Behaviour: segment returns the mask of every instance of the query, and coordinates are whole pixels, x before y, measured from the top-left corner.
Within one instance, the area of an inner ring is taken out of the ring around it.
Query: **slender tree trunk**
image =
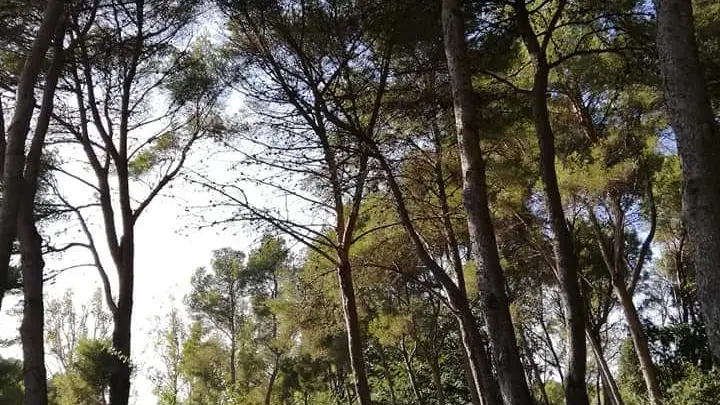
[[[485,397],[487,405],[499,405],[500,397],[498,385],[492,373],[484,345],[468,346],[472,342],[482,342],[475,318],[472,314],[465,289],[464,278],[459,253],[452,229],[452,224],[448,222],[450,216],[445,197],[443,179],[437,179],[440,197],[443,202],[442,210],[450,247],[455,252],[452,253],[458,284],[453,281],[443,268],[436,263],[427,250],[422,239],[416,230],[405,203],[402,191],[395,177],[392,169],[374,141],[365,137],[364,141],[369,147],[385,172],[391,192],[395,200],[397,211],[403,225],[415,248],[420,260],[436,278],[449,298],[451,309],[461,314],[458,318],[461,332],[461,342],[465,350],[472,378],[469,384],[475,403],[480,403],[481,390]]]
[[[612,244],[602,232],[599,222],[591,207],[588,208],[589,215],[604,262],[611,279],[613,290],[620,303],[628,325],[635,350],[638,357],[651,404],[658,405],[662,403],[663,397],[650,353],[647,339],[636,308],[626,285],[626,269],[624,247],[625,239],[624,226],[624,213],[620,207],[620,196],[612,196],[611,209],[613,215],[614,227]]]
[[[706,84],[700,64],[694,30],[692,4],[690,0],[656,0],[658,26],[657,33],[658,50],[670,119],[677,141],[678,150],[682,165],[684,186],[683,195],[683,212],[687,224],[689,237],[694,246],[698,299],[703,313],[710,346],[716,361],[720,361],[720,295],[716,292],[720,281],[720,167],[716,162],[720,152],[720,135],[710,101]]]
[[[623,280],[617,281],[613,280],[613,287],[622,307],[625,317],[627,321],[634,347],[638,357],[642,374],[648,391],[649,400],[651,404],[656,405],[662,404],[663,396],[649,349],[648,341],[635,306],[626,288]]]
[[[486,405],[500,404],[502,401],[497,383],[492,377],[492,373],[483,341],[480,334],[475,318],[468,306],[458,310],[460,313],[458,319],[460,325],[461,339],[467,360],[467,364],[473,384],[468,388],[473,389],[477,392],[481,402]]]
[[[578,260],[575,253],[571,234],[567,226],[555,169],[555,154],[554,137],[550,124],[547,100],[545,95],[547,86],[538,83],[547,82],[547,72],[535,76],[536,84],[533,107],[541,157],[541,170],[552,226],[554,238],[553,242],[555,253],[557,273],[562,293],[561,295],[564,307],[566,328],[568,339],[567,367],[565,375],[565,396],[568,403],[589,405],[586,382],[586,359],[587,353],[584,329],[585,317],[584,306],[578,279]]]
[[[412,364],[412,360],[408,352],[403,338],[401,341],[401,352],[406,370],[413,394],[415,401],[420,401],[416,379],[416,378]]]
[[[555,154],[554,135],[551,125],[547,102],[549,68],[544,46],[540,44],[532,27],[524,0],[518,0],[516,8],[519,29],[535,67],[533,89],[531,94],[532,100],[533,119],[540,150],[540,168],[546,196],[546,202],[550,217],[553,235],[553,245],[558,279],[562,293],[568,343],[567,367],[564,387],[566,401],[570,404],[589,405],[586,382],[586,361],[587,353],[585,337],[585,311],[578,278],[579,268],[571,233],[567,225],[555,168]]]
[[[397,405],[397,402],[394,387],[394,382],[385,356],[381,347],[379,350],[379,355],[383,371],[383,374],[388,385],[388,392],[390,399],[391,405]]]
[[[228,291],[231,302],[230,327],[230,357],[229,362],[231,391],[235,393],[237,388],[236,385],[237,382],[236,371],[237,336],[236,323],[237,305],[235,296],[236,292],[234,281],[230,283],[230,291]]]
[[[476,385],[471,367],[470,361],[468,357],[467,350],[464,345],[461,345],[460,355],[463,361],[463,371],[470,396],[470,400],[473,405],[485,405],[478,389]]]
[[[506,405],[529,405],[533,403],[522,366],[505,290],[505,279],[501,266],[488,204],[484,163],[479,145],[480,141],[475,100],[466,54],[465,33],[461,8],[458,0],[442,0],[442,20],[444,36],[444,47],[451,81],[458,140],[463,174],[463,200],[467,218],[469,232],[472,242],[473,257],[479,265],[478,282],[479,292],[492,349],[493,357],[498,376],[500,390]]]
[[[25,61],[17,89],[14,112],[7,131],[3,170],[3,197],[0,206],[0,308],[7,286],[9,271],[9,263],[13,245],[16,238],[18,213],[21,203],[23,183],[23,174],[25,167],[25,146],[28,132],[35,107],[35,85],[43,67],[44,58],[51,44],[63,12],[64,0],[52,0],[47,3],[39,30]]]
[[[441,371],[439,363],[438,355],[437,351],[433,351],[429,359],[429,365],[431,369],[432,377],[436,392],[437,404],[440,405],[445,405],[445,397],[443,388]]]
[[[520,338],[523,346],[523,350],[527,353],[528,360],[530,364],[532,373],[533,373],[537,382],[539,391],[542,398],[543,404],[550,405],[550,403],[542,376],[538,366],[533,357],[534,352],[531,349],[524,332],[521,332]]]
[[[605,358],[599,338],[588,323],[586,329],[586,333],[595,357],[600,372],[599,372],[605,392],[607,393],[606,397],[610,397],[612,405],[624,405],[619,389]],[[607,404],[609,402],[603,401]]]
[[[370,389],[365,369],[365,364],[362,351],[362,341],[360,329],[350,264],[344,260],[337,269],[341,293],[343,311],[348,340],[351,367],[354,375],[354,383],[360,405],[372,405],[371,399]]]
[[[266,405],[270,405],[272,397],[272,390],[278,374],[279,368],[280,359],[280,355],[276,355],[276,357],[271,374],[269,379],[268,384],[266,391],[264,403]]]
[[[452,301],[457,308],[452,308],[461,314],[458,318],[461,333],[460,335],[466,360],[467,374],[470,378],[468,383],[473,403],[499,404],[502,400],[499,393],[499,388],[490,368],[490,363],[476,321],[471,309],[467,294],[463,266],[458,243],[451,220],[452,216],[447,196],[444,173],[442,167],[443,150],[440,130],[435,119],[432,120],[432,128],[436,150],[438,155],[435,167],[435,177],[441,209],[450,259],[453,265],[457,282],[457,289],[453,288],[449,285],[445,286],[446,295],[455,297]]]

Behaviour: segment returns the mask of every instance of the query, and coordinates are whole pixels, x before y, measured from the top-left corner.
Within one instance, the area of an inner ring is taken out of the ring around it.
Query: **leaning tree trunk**
[[[698,297],[704,318],[711,350],[716,360],[720,362],[720,296],[717,292],[717,287],[720,283],[720,165],[716,164],[720,152],[720,135],[714,116],[699,59],[694,32],[692,5],[690,0],[656,0],[658,26],[657,33],[657,43],[670,121],[676,137],[679,154],[682,164],[684,186],[683,195],[683,213],[687,224],[689,237],[694,246]]]
[[[588,322],[586,325],[586,333],[595,357],[598,367],[605,394],[605,399],[604,403],[607,404],[609,399],[611,401],[611,405],[624,405],[620,392],[611,370],[605,358],[599,338]]]
[[[480,298],[486,322],[501,393],[506,405],[531,405],[533,401],[526,381],[507,301],[503,270],[501,266],[488,204],[484,163],[479,145],[479,135],[475,99],[466,54],[465,33],[459,0],[442,0],[442,21],[444,37],[444,45],[451,83],[459,149],[463,174],[463,200],[467,218],[469,234],[473,242],[472,251],[479,268],[478,283]]]
[[[648,392],[649,403],[653,405],[661,405],[663,396],[650,352],[647,338],[635,306],[630,295],[625,287],[624,280],[613,280],[613,287],[622,307],[625,317],[627,321],[633,343],[640,365],[641,370]]]

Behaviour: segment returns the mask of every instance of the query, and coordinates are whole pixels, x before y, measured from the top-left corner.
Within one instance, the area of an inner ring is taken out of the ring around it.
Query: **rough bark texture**
[[[720,152],[719,130],[715,120],[699,60],[695,37],[691,0],[656,0],[658,26],[657,33],[657,43],[671,125],[675,134],[684,177],[683,210],[690,240],[694,246],[698,297],[704,318],[711,349],[716,360],[720,362],[720,296],[717,291],[720,284],[720,166],[716,163]]]
[[[442,19],[445,52],[451,80],[456,125],[463,175],[463,200],[467,218],[469,234],[473,242],[472,251],[479,268],[478,275],[479,293],[487,327],[500,389],[504,402],[508,405],[533,404],[520,358],[506,296],[504,275],[500,263],[493,226],[489,212],[484,163],[479,145],[479,138],[475,100],[466,55],[465,34],[459,0],[443,0],[442,5]]]
[[[24,380],[24,405],[42,405],[47,404],[47,378],[45,365],[44,344],[44,315],[43,292],[43,276],[44,262],[42,258],[42,240],[34,224],[33,211],[33,204],[22,203],[19,214],[18,237],[20,241],[21,260],[22,264],[24,301],[23,306],[23,318],[20,329],[22,343]],[[25,195],[29,197],[29,189]]]
[[[7,138],[3,166],[3,181],[4,193],[0,210],[0,308],[6,288],[9,271],[9,264],[13,243],[17,235],[17,222],[24,179],[23,175],[25,167],[25,145],[36,102],[34,95],[36,82],[43,66],[45,56],[51,44],[63,11],[64,1],[60,0],[48,1],[38,33],[28,54],[18,84],[13,116],[7,131]]]
[[[344,263],[337,268],[340,287],[343,311],[346,327],[351,365],[354,376],[353,380],[360,405],[372,405],[371,399],[370,389],[365,369],[365,364],[362,349],[362,339],[360,331],[353,282],[349,263]]]
[[[112,344],[117,356],[115,366],[112,370],[110,381],[110,405],[127,405],[129,401],[131,378],[131,323],[133,303],[134,271],[134,262],[133,233],[131,228],[122,239],[121,248],[123,263],[117,267],[119,282],[117,309],[113,315],[114,328],[112,338]]]
[[[55,28],[54,53],[50,69],[47,74],[39,116],[36,123],[36,127],[26,161],[22,184],[21,199],[17,222],[18,239],[20,248],[23,278],[24,301],[23,306],[23,318],[21,326],[21,335],[23,354],[25,396],[24,405],[47,405],[47,379],[44,356],[44,312],[43,293],[44,279],[43,275],[44,265],[42,247],[42,239],[38,232],[34,213],[35,201],[40,173],[42,152],[54,104],[55,92],[64,61],[63,43],[65,35],[65,25],[60,17]]]

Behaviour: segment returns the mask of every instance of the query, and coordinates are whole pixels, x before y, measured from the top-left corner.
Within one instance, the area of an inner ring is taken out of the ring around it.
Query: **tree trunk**
[[[47,3],[39,30],[25,61],[17,89],[14,112],[7,131],[3,171],[3,197],[0,206],[0,309],[7,285],[9,270],[9,263],[13,245],[16,238],[17,228],[18,211],[21,203],[23,183],[23,174],[25,167],[25,146],[30,124],[35,107],[35,86],[39,75],[43,67],[44,58],[51,44],[63,12],[64,0],[52,0]]]
[[[403,337],[401,340],[401,352],[408,377],[415,401],[420,401],[416,379],[416,377],[412,365],[412,360],[407,351],[404,339]]]
[[[551,128],[545,93],[547,88],[547,70],[543,74],[539,72],[535,77],[536,88],[533,93],[533,110],[541,157],[541,170],[552,227],[557,273],[562,294],[568,343],[568,356],[565,377],[565,397],[568,404],[589,405],[585,378],[586,374],[586,345],[584,329],[585,315],[583,300],[578,279],[578,262],[570,232],[567,226],[555,169],[555,156],[554,135]]]
[[[553,245],[558,279],[562,293],[568,343],[568,355],[564,386],[566,401],[570,404],[589,405],[586,382],[586,361],[587,353],[585,337],[585,311],[578,278],[579,266],[571,234],[567,225],[555,168],[555,154],[554,135],[551,125],[547,102],[549,68],[544,47],[539,43],[531,24],[524,0],[519,0],[516,9],[519,29],[533,61],[535,70],[532,94],[532,103],[533,119],[540,150],[540,168],[546,196],[546,204],[550,215],[553,237]]]
[[[434,352],[429,359],[429,365],[431,369],[433,382],[434,386],[435,386],[437,403],[439,405],[445,405],[445,398],[440,367],[438,359],[438,353]],[[474,405],[476,404],[473,402]]]
[[[619,300],[626,318],[635,350],[639,360],[641,370],[648,392],[648,396],[651,404],[658,405],[662,403],[663,395],[658,380],[650,352],[647,337],[645,333],[636,309],[631,297],[626,288],[623,280],[617,280],[613,279],[613,288]]]
[[[266,405],[270,405],[272,397],[272,393],[273,387],[279,371],[280,355],[276,355],[276,357],[271,374],[269,379],[268,384],[266,391],[264,403]]]
[[[388,394],[390,398],[391,405],[397,405],[397,403],[394,386],[394,382],[385,356],[381,347],[378,351],[379,351],[379,355],[381,362],[384,377],[388,385]]]
[[[720,154],[720,139],[698,55],[694,31],[692,5],[690,0],[656,0],[658,26],[657,33],[657,43],[670,121],[676,137],[679,154],[682,164],[684,186],[683,199],[683,213],[687,224],[689,237],[694,245],[698,300],[701,307],[711,349],[716,361],[720,361],[720,297],[717,293],[717,287],[720,283],[720,169],[717,159]]]
[[[500,388],[504,400],[507,405],[529,405],[533,403],[522,366],[506,295],[504,274],[500,264],[492,221],[489,212],[484,163],[479,145],[480,141],[475,100],[466,54],[465,33],[462,14],[458,0],[442,0],[442,18],[445,52],[451,81],[457,132],[463,175],[463,200],[467,218],[469,234],[473,243],[472,248],[474,258],[478,265],[478,286]]]
[[[22,266],[24,298],[22,323],[20,327],[23,355],[24,389],[24,405],[47,405],[47,381],[44,350],[44,329],[43,276],[44,262],[42,258],[42,240],[34,224],[33,205],[25,200],[19,210],[18,236],[20,243]]]
[[[237,381],[236,372],[236,363],[237,343],[236,316],[237,312],[236,291],[233,278],[233,282],[230,283],[230,291],[228,291],[231,302],[230,327],[230,353],[229,360],[230,378],[231,392],[235,393],[237,388],[236,385]]]
[[[354,383],[360,405],[372,405],[371,398],[370,389],[365,369],[365,364],[362,351],[362,341],[360,329],[350,264],[344,261],[341,265],[337,267],[337,271],[340,285],[343,311],[348,341],[348,345],[351,365],[354,376]]]
[[[502,400],[496,380],[492,377],[492,373],[485,348],[474,316],[468,306],[458,309],[460,313],[458,317],[458,321],[460,325],[461,341],[464,349],[472,385],[468,388],[473,389],[477,392],[482,404],[489,405],[501,404]]]
[[[543,381],[542,375],[538,366],[534,358],[533,357],[534,353],[531,349],[526,337],[524,331],[521,331],[520,334],[521,343],[528,359],[528,361],[530,364],[531,370],[536,380],[542,401],[543,405],[550,405],[550,403],[545,386],[545,381]]]
[[[44,308],[43,295],[44,279],[43,275],[44,265],[42,246],[42,239],[37,230],[35,215],[35,200],[41,167],[41,158],[51,114],[54,107],[55,92],[64,61],[63,43],[65,36],[65,26],[62,15],[56,22],[53,47],[55,52],[50,68],[47,74],[40,111],[20,184],[20,202],[17,221],[17,231],[20,248],[22,266],[24,298],[23,317],[21,328],[21,337],[23,349],[24,384],[25,388],[24,405],[47,405],[47,378],[45,365],[44,338]]]
[[[134,269],[134,259],[132,229],[128,229],[121,245],[123,263],[118,267],[119,285],[117,307],[113,316],[114,326],[112,342],[116,358],[115,365],[112,369],[110,380],[110,405],[128,405],[130,392],[131,379],[131,322],[133,303]]]
[[[599,372],[605,392],[607,393],[612,402],[612,405],[624,405],[619,389],[605,358],[600,342],[599,338],[591,328],[590,324],[586,324],[586,333],[595,357],[596,361],[598,364]],[[605,401],[603,402],[607,404],[609,402]]]

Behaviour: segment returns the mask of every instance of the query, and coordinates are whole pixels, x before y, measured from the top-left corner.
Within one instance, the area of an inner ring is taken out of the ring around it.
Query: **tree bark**
[[[63,12],[64,0],[52,0],[47,3],[37,35],[28,54],[20,77],[16,95],[15,109],[7,131],[3,169],[3,198],[0,207],[0,309],[7,285],[9,272],[9,263],[13,245],[16,238],[18,213],[22,199],[25,164],[25,145],[31,121],[35,107],[35,86],[42,69],[45,56],[51,44]]]
[[[359,321],[350,264],[343,260],[337,268],[337,272],[339,280],[343,312],[347,334],[351,368],[354,375],[354,383],[360,405],[372,405],[369,385],[365,369],[365,364],[362,349],[362,339],[359,325]]]
[[[33,205],[26,199],[20,207],[19,214],[18,237],[20,241],[20,246],[22,266],[24,299],[23,308],[23,319],[20,327],[23,355],[24,389],[24,405],[47,405],[47,378],[45,364],[44,337],[44,329],[43,276],[44,262],[42,258],[42,240],[35,227],[33,211]],[[26,197],[30,197],[30,193],[26,192]]]
[[[612,405],[624,405],[619,389],[614,378],[605,358],[599,339],[591,328],[589,324],[587,324],[586,333],[596,360],[598,364],[599,372],[605,392],[607,393],[612,402]]]
[[[463,199],[472,245],[473,256],[478,265],[478,282],[480,297],[491,346],[500,389],[504,402],[508,405],[529,405],[533,403],[522,366],[505,290],[505,280],[498,253],[493,226],[490,215],[485,178],[485,169],[480,146],[475,100],[466,54],[465,33],[459,0],[442,0],[442,19],[445,52],[452,86],[453,101],[463,177]]]
[[[565,398],[568,403],[580,405],[589,405],[586,382],[586,361],[587,353],[585,337],[585,311],[578,278],[579,266],[571,233],[567,225],[555,168],[555,159],[556,155],[553,130],[551,126],[547,100],[549,69],[545,46],[539,42],[532,27],[524,0],[517,0],[516,7],[518,26],[535,68],[533,87],[531,94],[532,102],[533,119],[540,150],[540,168],[546,196],[546,204],[550,215],[553,237],[553,246],[558,279],[562,293],[568,343],[568,355],[564,389]],[[562,4],[556,12],[562,13]]]
[[[415,373],[412,366],[412,359],[407,350],[405,343],[404,337],[400,341],[401,348],[401,352],[408,377],[415,401],[420,401],[418,390]]]
[[[492,377],[492,372],[478,327],[476,320],[468,306],[457,309],[459,313],[458,318],[460,326],[461,341],[464,349],[472,385],[469,388],[477,392],[477,396],[480,400],[479,402],[486,405],[495,404],[500,404],[502,400],[500,396],[499,387]]]
[[[45,365],[44,338],[44,311],[43,292],[44,280],[43,276],[44,264],[42,248],[42,239],[37,230],[35,215],[35,200],[41,167],[41,158],[51,114],[54,107],[55,92],[64,61],[63,43],[65,35],[65,26],[62,15],[56,23],[53,47],[55,52],[46,79],[40,111],[25,166],[21,184],[20,204],[17,221],[17,231],[20,248],[23,278],[23,289],[24,293],[23,316],[21,327],[21,338],[23,349],[24,382],[25,388],[24,405],[47,405],[47,378]]]
[[[635,350],[639,360],[642,374],[647,388],[650,403],[654,405],[662,404],[663,396],[650,352],[648,342],[636,308],[626,285],[626,274],[624,246],[625,241],[624,226],[624,213],[621,208],[619,197],[614,196],[610,206],[614,217],[613,248],[610,247],[610,242],[602,232],[599,222],[591,207],[588,210],[592,224],[605,265],[610,276],[613,289],[620,303],[628,325]]]
[[[639,360],[641,370],[648,392],[649,402],[654,405],[662,404],[663,396],[649,349],[648,341],[636,309],[631,297],[628,292],[623,281],[618,283],[613,280],[613,285],[615,292],[618,297],[627,321],[634,347]]]
[[[720,283],[720,165],[716,164],[720,152],[720,139],[706,84],[700,64],[694,30],[692,5],[690,0],[656,0],[657,18],[657,44],[670,121],[676,137],[678,150],[682,165],[684,187],[683,194],[683,212],[687,225],[689,237],[694,246],[698,298],[704,318],[711,350],[716,361],[720,361],[720,297],[717,293],[717,287]]]
[[[452,225],[449,221],[450,215],[448,211],[447,204],[441,172],[436,172],[437,180],[443,213],[443,221],[448,237],[450,247],[453,251],[453,263],[458,281],[457,285],[441,266],[437,264],[428,251],[422,239],[416,230],[406,205],[404,197],[393,171],[386,158],[382,155],[376,142],[368,137],[363,137],[363,141],[368,145],[386,175],[390,190],[395,200],[398,215],[422,263],[433,275],[441,286],[448,297],[448,302],[450,309],[458,314],[457,318],[460,326],[461,340],[471,379],[468,381],[474,404],[478,404],[482,402],[479,398],[483,397],[486,405],[497,405],[501,402],[498,384],[493,375],[486,351],[481,339],[477,323],[472,313],[465,289],[464,277]],[[472,344],[477,341],[477,345]]]
[[[266,391],[264,403],[266,405],[271,405],[272,393],[273,387],[279,371],[280,355],[276,355],[276,358],[271,373]]]
[[[437,352],[433,352],[429,359],[429,365],[431,369],[432,376],[434,387],[435,385],[437,404],[440,405],[445,405],[445,398],[443,386],[442,381],[442,377],[439,363],[438,354]]]
[[[134,273],[134,247],[133,232],[130,228],[123,238],[121,245],[122,256],[124,259],[122,265],[117,267],[119,283],[118,297],[116,310],[113,314],[114,327],[112,338],[112,342],[115,353],[115,363],[110,375],[110,405],[128,405],[130,392],[131,378],[131,323],[133,303]]]

